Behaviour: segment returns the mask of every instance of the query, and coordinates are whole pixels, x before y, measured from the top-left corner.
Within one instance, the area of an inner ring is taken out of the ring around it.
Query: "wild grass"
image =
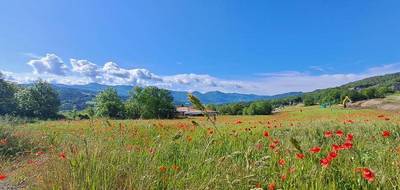
[[[400,136],[399,117],[394,113],[369,110],[320,109],[316,107],[306,108],[296,108],[292,107],[272,116],[218,116],[215,128],[203,118],[194,118],[175,120],[120,120],[109,121],[105,120],[85,121],[56,121],[40,122],[19,126],[13,133],[20,137],[33,139],[35,146],[29,155],[24,155],[19,168],[11,174],[14,181],[27,180],[29,189],[249,189],[260,187],[267,189],[270,184],[275,184],[276,189],[400,189]],[[354,135],[352,148],[339,151],[337,158],[333,159],[328,167],[323,167],[319,162],[332,150],[332,144],[343,144],[349,132]],[[374,181],[367,181],[356,168],[370,168],[374,173]],[[324,137],[324,132],[342,130],[345,134],[341,137],[334,135],[330,138]],[[309,149],[316,146],[321,147],[321,153],[311,153]],[[391,131],[390,136],[385,138],[381,133],[386,130]],[[305,154],[304,159],[295,158],[298,153]],[[276,144],[276,148],[272,149],[270,144]],[[268,137],[264,136],[265,130],[269,133]]]

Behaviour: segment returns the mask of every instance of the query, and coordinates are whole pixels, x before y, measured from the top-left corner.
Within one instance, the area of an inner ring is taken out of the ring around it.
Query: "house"
[[[203,112],[200,110],[196,109],[192,107],[186,107],[182,106],[180,107],[176,107],[176,111],[178,116],[203,116]],[[210,110],[206,110],[207,113],[212,115],[216,115],[219,113],[216,111]]]

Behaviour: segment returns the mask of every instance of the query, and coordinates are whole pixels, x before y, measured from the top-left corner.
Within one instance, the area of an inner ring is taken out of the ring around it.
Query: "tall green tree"
[[[3,77],[2,73],[0,73],[0,115],[11,114],[15,114],[16,112],[16,106],[17,106],[15,98],[15,94],[17,90],[17,86],[15,84],[5,81]]]
[[[132,117],[139,116],[144,119],[159,118],[157,119],[166,118],[171,118],[175,116],[175,107],[173,103],[173,98],[170,92],[168,90],[152,87],[144,87],[146,88],[139,87],[135,87],[131,93],[131,95],[127,102],[127,106],[128,114],[134,114],[130,116]]]
[[[52,87],[49,83],[44,81],[40,80],[36,82],[31,87],[21,90],[16,93],[16,97],[18,110],[19,115],[31,117],[35,117],[43,119],[53,118],[57,117],[58,110],[61,104],[59,99],[58,94]]]
[[[120,98],[117,93],[117,91],[113,88],[108,88],[98,94],[95,99],[95,106],[94,104],[96,115],[101,117],[118,118],[123,118],[124,116],[124,106]]]
[[[272,113],[272,107],[270,103],[266,101],[257,101],[259,102],[254,102],[249,105],[249,106],[244,109],[244,114],[249,115],[268,115]]]

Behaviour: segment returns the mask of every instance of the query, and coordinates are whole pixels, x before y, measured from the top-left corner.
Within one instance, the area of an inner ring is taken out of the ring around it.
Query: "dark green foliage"
[[[304,96],[303,104],[306,106],[310,106],[315,104],[315,100],[314,96],[306,95],[308,96]]]
[[[111,88],[107,88],[107,89],[101,92],[96,96],[95,101],[95,111],[96,115],[101,117],[118,118],[123,118],[124,116],[124,106],[115,89]]]
[[[33,84],[33,86],[23,89],[19,90],[15,95],[16,100],[17,104],[17,114],[21,116],[41,118],[40,119],[56,118],[60,105],[60,101],[58,97],[58,93],[53,89],[49,83],[39,80]]]
[[[139,116],[140,118],[149,119],[155,118],[159,119],[164,118],[173,118],[175,115],[175,107],[173,103],[173,98],[168,90],[160,89],[156,87],[147,87],[143,88],[139,87],[135,87],[130,97],[126,103],[127,114],[129,118],[135,118]]]
[[[16,112],[16,106],[17,106],[15,98],[15,94],[17,90],[17,86],[15,84],[8,82],[4,80],[2,75],[0,72],[0,115],[11,114],[15,114]]]
[[[254,102],[249,105],[249,106],[244,109],[243,113],[246,115],[268,115],[272,113],[272,107],[270,103],[266,101],[257,101],[259,102]]]

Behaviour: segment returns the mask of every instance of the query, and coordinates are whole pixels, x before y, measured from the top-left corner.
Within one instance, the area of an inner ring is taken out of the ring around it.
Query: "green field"
[[[56,121],[38,122],[13,126],[3,124],[0,134],[0,140],[6,139],[0,146],[1,159],[0,174],[7,177],[2,183],[6,183],[23,186],[28,189],[252,189],[258,187],[268,189],[400,189],[400,118],[398,113],[372,110],[347,110],[340,108],[321,109],[317,107],[291,107],[270,116],[218,116],[215,127],[204,118],[193,118],[169,120],[114,120]],[[333,133],[331,137],[325,137],[327,130]],[[332,145],[338,145],[334,151]],[[320,152],[314,147],[321,147]],[[310,151],[313,147],[316,153]]]

